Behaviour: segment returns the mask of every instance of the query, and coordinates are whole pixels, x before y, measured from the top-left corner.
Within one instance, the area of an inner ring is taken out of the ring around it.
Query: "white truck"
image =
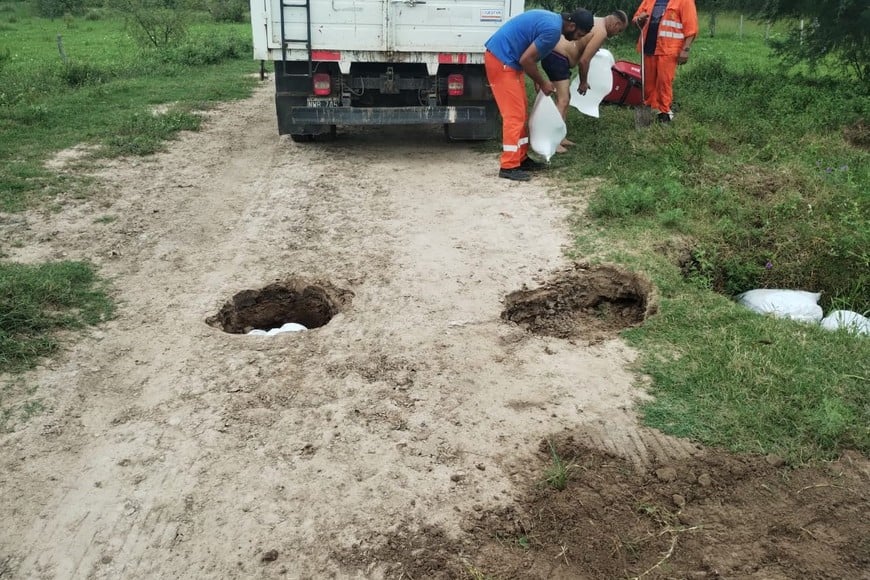
[[[294,141],[307,141],[319,136],[334,137],[337,125],[443,124],[448,138],[455,140],[489,139],[498,135],[501,121],[484,71],[484,42],[508,19],[524,10],[524,0],[250,0],[255,60],[274,61],[275,95],[279,134],[289,134]]]

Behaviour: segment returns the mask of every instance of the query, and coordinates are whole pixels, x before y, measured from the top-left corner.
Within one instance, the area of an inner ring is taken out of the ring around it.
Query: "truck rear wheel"
[[[337,133],[337,129],[336,125],[329,125],[324,132],[289,133],[291,140],[298,143],[306,143],[314,141],[319,142],[328,142],[334,140]],[[313,131],[315,128],[319,130],[322,126],[305,126],[305,131]]]

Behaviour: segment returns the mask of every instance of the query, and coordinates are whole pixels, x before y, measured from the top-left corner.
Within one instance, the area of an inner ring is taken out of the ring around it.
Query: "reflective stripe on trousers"
[[[530,139],[526,138],[521,138],[516,145],[508,144],[503,144],[503,151],[514,152],[518,152],[520,147],[524,145],[528,145]]]

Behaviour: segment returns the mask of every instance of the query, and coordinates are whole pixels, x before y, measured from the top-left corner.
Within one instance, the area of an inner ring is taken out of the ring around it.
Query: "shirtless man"
[[[587,77],[591,59],[607,39],[623,32],[629,23],[625,12],[618,10],[604,17],[595,17],[592,31],[575,41],[568,41],[565,37],[561,38],[551,53],[541,61],[542,67],[555,88],[557,108],[566,120],[570,99],[569,88],[572,68],[577,65],[580,77],[578,91],[582,96],[589,88]],[[565,138],[556,151],[562,153],[566,151],[565,147],[576,144]]]

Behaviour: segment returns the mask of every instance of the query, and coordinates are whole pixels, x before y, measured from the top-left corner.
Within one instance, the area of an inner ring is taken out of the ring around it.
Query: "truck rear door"
[[[386,0],[388,4],[386,28],[390,50],[405,52],[468,52],[479,53],[484,51],[484,43],[511,15],[511,0]],[[522,10],[522,1],[514,0],[515,4]]]

